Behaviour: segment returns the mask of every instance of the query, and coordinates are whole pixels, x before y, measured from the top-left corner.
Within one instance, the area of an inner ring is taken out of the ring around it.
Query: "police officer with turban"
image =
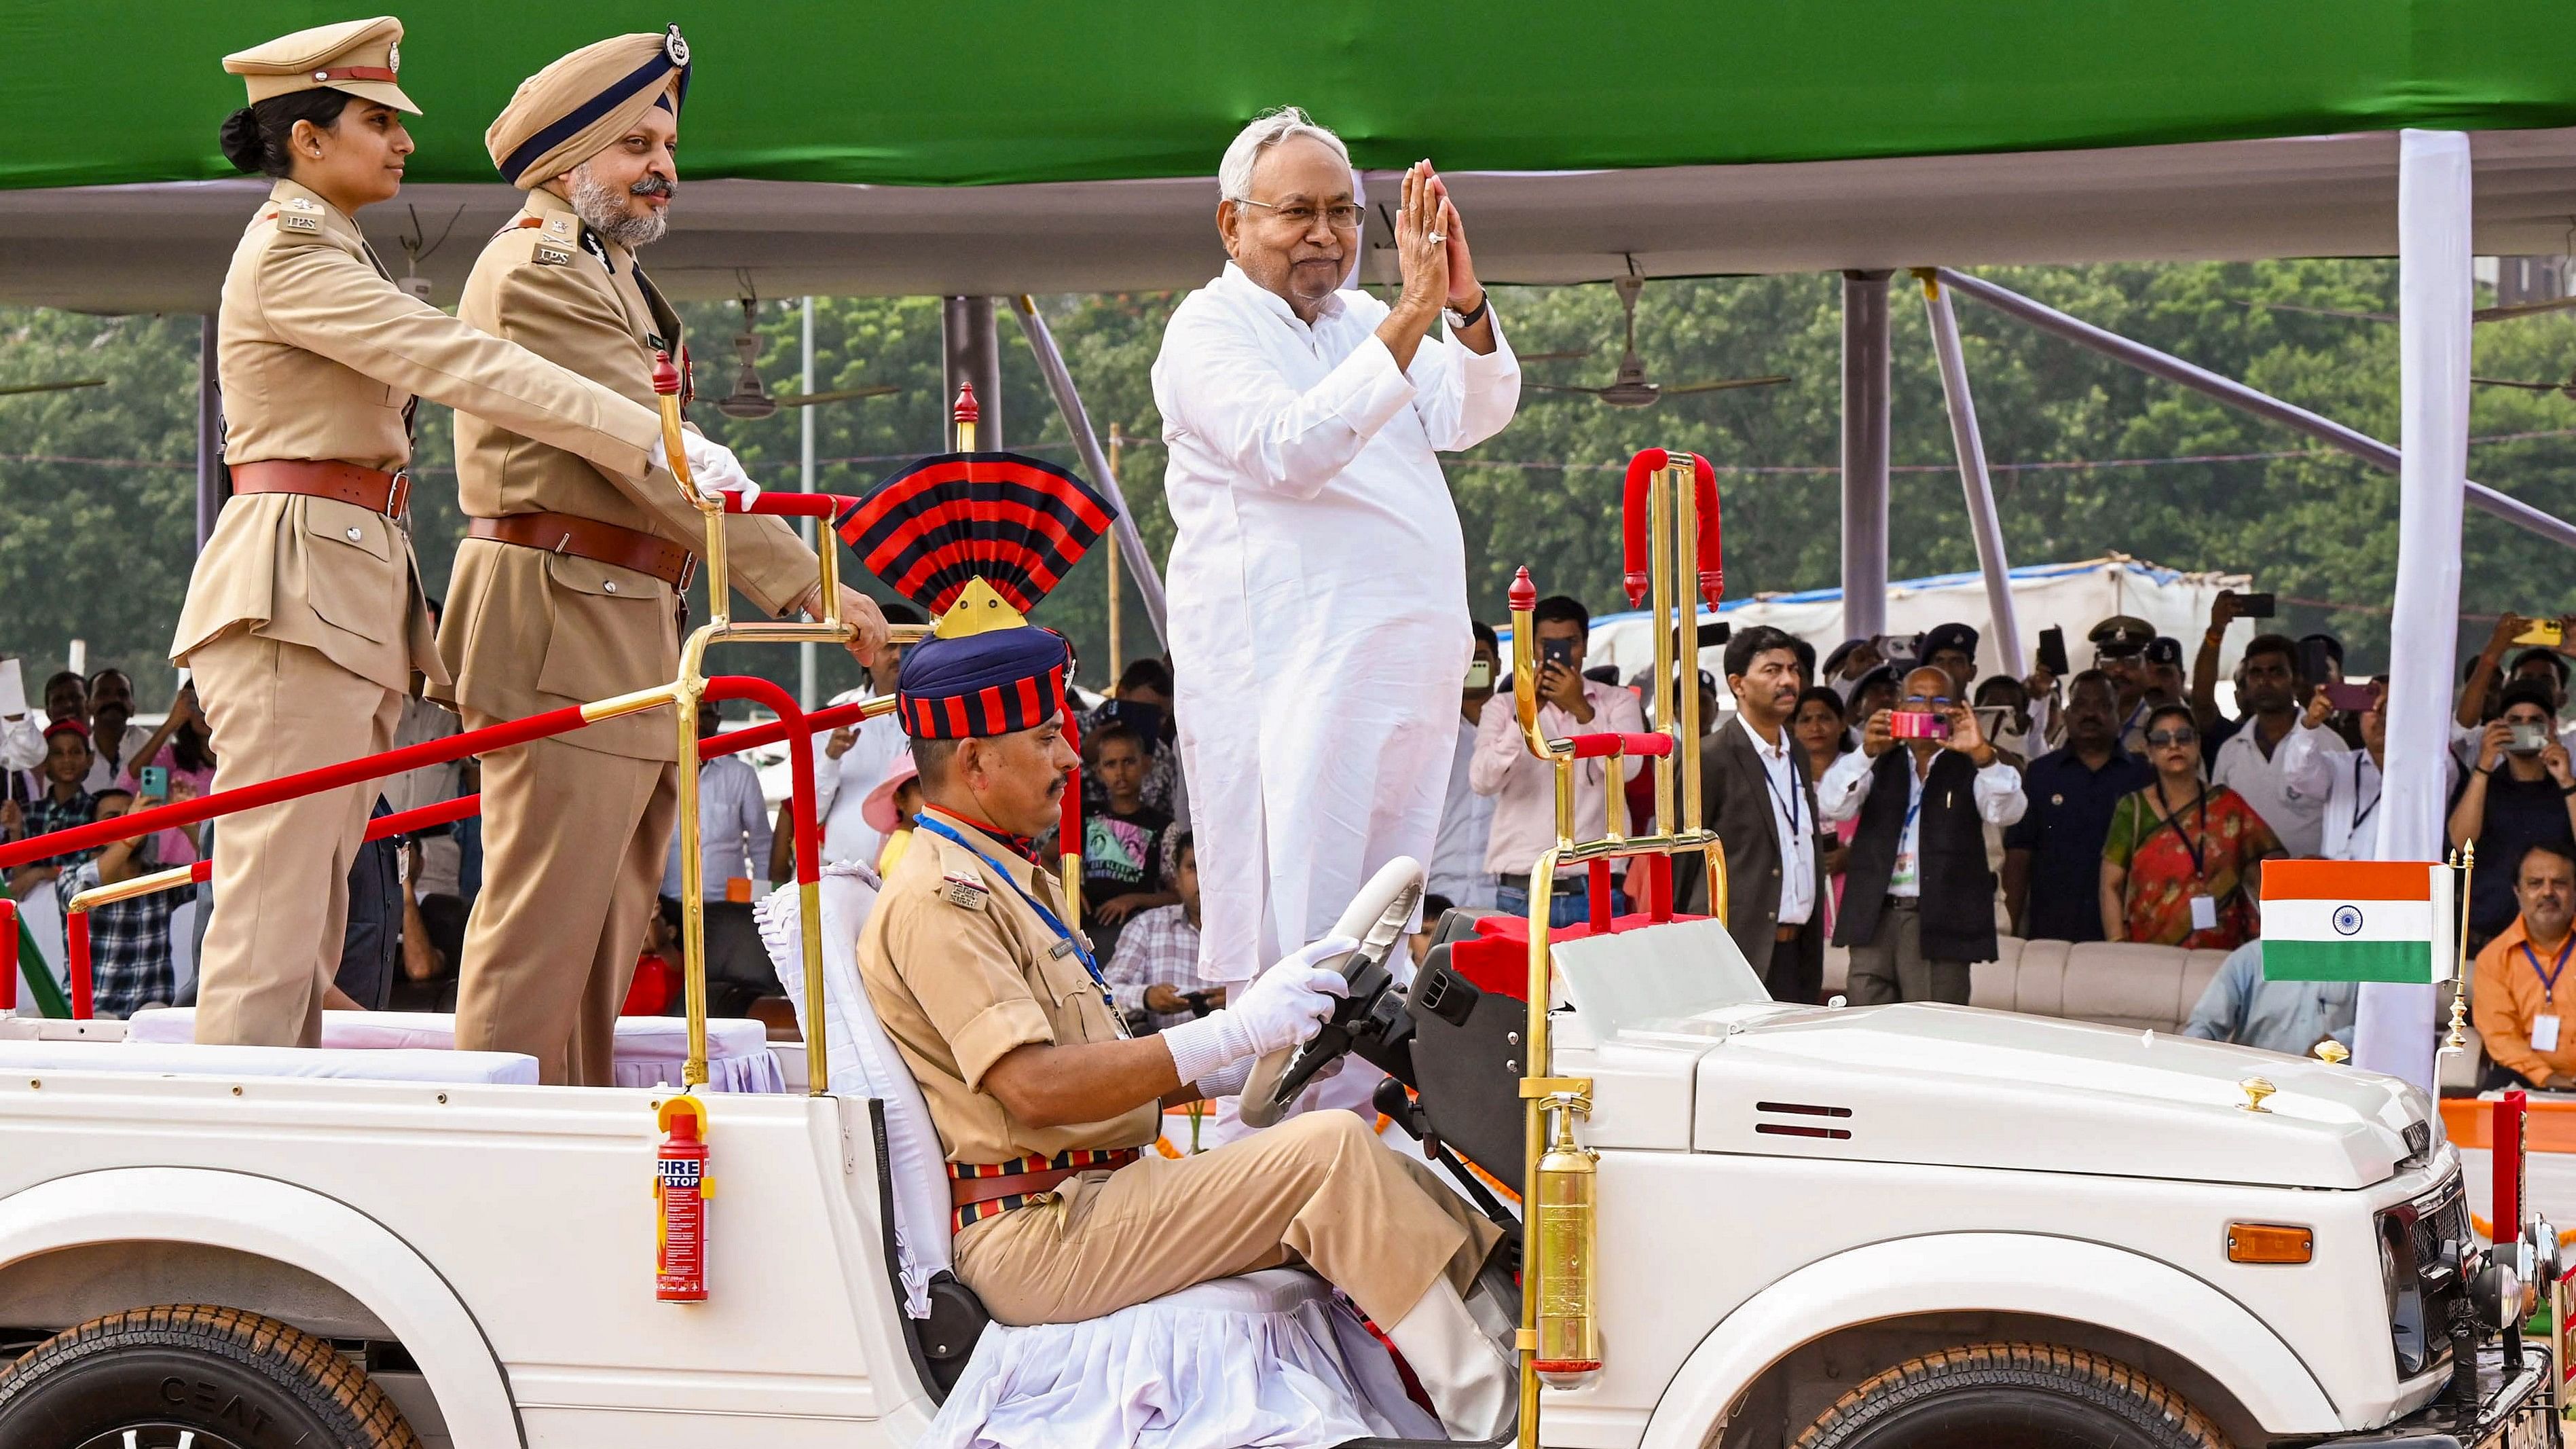
[[[484,755],[485,885],[465,934],[458,1003],[458,1046],[534,1054],[544,1081],[611,1084],[614,1027],[661,879],[677,808],[677,736],[668,712],[654,711]],[[456,681],[447,693],[472,727],[667,684],[679,670],[679,607],[705,542],[702,515],[668,480],[639,479],[497,422],[460,416],[456,436],[460,502],[469,534],[457,551],[439,648]],[[691,71],[688,45],[675,28],[608,38],[565,55],[524,81],[485,135],[492,162],[527,198],[521,213],[486,244],[467,282],[460,317],[649,406],[657,352],[684,357],[678,315],[638,264],[636,251],[662,236],[677,184],[675,151]],[[765,613],[821,613],[816,556],[780,518],[735,515],[725,525],[732,584]],[[875,604],[844,586],[841,614],[856,627],[851,650],[864,664],[885,636]],[[731,454],[690,433],[700,487],[747,483]]]

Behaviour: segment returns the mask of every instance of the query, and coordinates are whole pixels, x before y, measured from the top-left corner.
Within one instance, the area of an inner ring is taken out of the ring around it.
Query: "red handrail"
[[[567,732],[587,724],[580,707],[569,707],[262,783],[36,837],[0,849],[0,868],[210,819],[365,780]],[[781,686],[756,676],[709,677],[702,695],[706,700],[751,699],[771,707],[780,717],[769,724],[730,733],[702,744],[701,758],[716,758],[786,739],[790,747],[792,828],[799,885],[819,883],[819,827],[814,814],[813,734],[857,721],[869,701],[854,701],[807,715]],[[469,795],[373,819],[362,838],[376,841],[479,814],[480,795]],[[73,911],[66,918],[67,971],[74,1019],[88,1019],[94,1009],[87,911]],[[0,985],[0,1012],[15,1007],[17,942],[15,901],[0,900],[0,925],[9,932],[0,946],[0,965],[9,972]],[[189,883],[209,880],[212,862],[200,860],[190,867]]]

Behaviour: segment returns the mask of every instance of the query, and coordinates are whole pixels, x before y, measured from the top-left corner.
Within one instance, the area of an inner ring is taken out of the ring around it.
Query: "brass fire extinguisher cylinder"
[[[1596,1299],[1598,1155],[1575,1141],[1572,1119],[1587,1104],[1571,1093],[1550,1096],[1552,1118],[1549,1147],[1538,1163],[1532,1204],[1539,1275],[1535,1368],[1544,1384],[1557,1388],[1579,1387],[1597,1375],[1601,1367]]]

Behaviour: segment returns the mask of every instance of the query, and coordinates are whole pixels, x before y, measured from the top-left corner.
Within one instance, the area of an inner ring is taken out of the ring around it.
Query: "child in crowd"
[[[1159,877],[1174,902],[1142,910],[1128,920],[1105,970],[1114,1001],[1140,1032],[1158,1031],[1224,1005],[1224,990],[1200,979],[1197,968],[1200,945],[1200,890],[1194,850],[1187,827],[1169,829],[1163,836]]]
[[[76,717],[50,723],[44,732],[48,752],[42,768],[45,789],[24,806],[9,801],[0,822],[8,825],[10,838],[21,839],[57,832],[90,822],[95,817],[96,799],[83,785],[92,763],[88,728]],[[20,898],[32,887],[55,879],[63,867],[79,863],[86,856],[76,853],[42,859],[12,871],[9,882],[12,893]]]
[[[88,913],[94,1015],[107,1019],[124,1019],[145,1006],[170,1004],[175,993],[170,934],[171,915],[194,897],[185,890],[165,890],[93,907]],[[154,854],[155,836],[143,835],[110,842],[89,859],[65,868],[54,882],[59,902],[68,918],[73,898],[88,890],[129,881],[165,868]],[[128,790],[113,788],[99,792],[94,799],[94,819],[104,821],[168,803],[159,797],[139,800]]]
[[[1099,958],[1112,956],[1123,924],[1137,912],[1178,903],[1179,897],[1163,884],[1156,864],[1162,840],[1172,828],[1172,817],[1145,802],[1144,791],[1149,761],[1144,740],[1131,726],[1113,720],[1091,733],[1083,742],[1087,773],[1099,784],[1106,808],[1085,811],[1082,851],[1083,922]]]

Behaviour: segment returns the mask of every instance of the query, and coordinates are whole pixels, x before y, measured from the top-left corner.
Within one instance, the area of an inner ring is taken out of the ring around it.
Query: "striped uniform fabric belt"
[[[948,1163],[953,1203],[952,1232],[960,1232],[977,1221],[1003,1214],[1049,1192],[1069,1178],[1083,1171],[1121,1168],[1141,1159],[1139,1148],[1101,1150],[1073,1149],[1049,1157],[1030,1155],[995,1164]]]

